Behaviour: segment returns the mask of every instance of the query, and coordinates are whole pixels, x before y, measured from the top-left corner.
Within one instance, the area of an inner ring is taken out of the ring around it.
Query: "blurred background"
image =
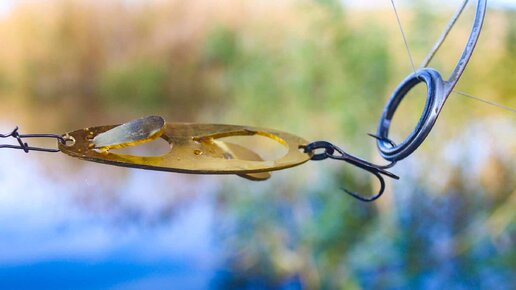
[[[434,129],[420,149],[391,170],[402,178],[389,184],[381,200],[365,205],[339,190],[343,187],[368,193],[379,188],[374,179],[357,169],[334,161],[312,162],[276,173],[266,182],[253,182],[234,176],[201,176],[128,169],[81,161],[62,154],[30,153],[5,149],[0,151],[0,283],[4,289],[462,289],[516,289],[516,119],[513,113],[452,93]],[[160,115],[170,122],[181,121],[238,124],[273,128],[297,134],[309,140],[330,140],[352,153],[381,164],[374,141],[365,134],[375,131],[382,109],[391,92],[412,70],[390,1],[384,0],[284,0],[280,1],[238,0],[146,1],[132,0],[90,1],[69,0],[4,0],[0,1],[0,133],[8,133],[18,124],[22,133],[60,133],[90,126],[120,123],[147,115]],[[477,49],[456,90],[516,108],[516,2],[491,0]],[[395,1],[416,65],[420,63],[461,1]],[[431,65],[447,77],[454,67],[470,32],[475,6],[470,4]],[[401,105],[393,121],[392,138],[401,142],[417,123],[426,98],[426,88],[419,84]]]

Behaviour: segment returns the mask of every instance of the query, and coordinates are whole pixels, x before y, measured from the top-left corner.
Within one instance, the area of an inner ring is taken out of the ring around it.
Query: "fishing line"
[[[411,52],[409,48],[407,40],[403,29],[402,26],[396,7],[394,3],[394,0],[391,0],[392,6],[395,13],[399,28],[402,35],[403,40],[408,54],[413,72],[416,73],[416,70]]]
[[[513,113],[516,113],[516,109],[491,101],[483,99],[461,91],[455,90],[453,90],[454,93],[459,95],[462,96],[467,97],[474,100],[485,103],[486,104],[497,107],[501,109],[503,109]]]
[[[462,4],[453,16],[452,18],[439,38],[425,58],[420,67],[421,68],[427,67],[437,52],[444,42],[446,38],[469,2],[469,0],[464,0]],[[471,95],[471,94],[457,90],[453,90],[454,93],[483,103],[489,105],[514,113],[516,113],[516,109],[495,102]],[[404,43],[414,74],[416,74],[416,71],[411,51],[396,7],[394,0],[391,0],[391,2]]]

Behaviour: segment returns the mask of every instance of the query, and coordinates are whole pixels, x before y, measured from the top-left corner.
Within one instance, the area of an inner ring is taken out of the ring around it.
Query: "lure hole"
[[[170,152],[174,144],[168,143],[164,138],[156,138],[154,140],[140,144],[135,145],[121,148],[113,149],[109,149],[109,153],[146,157],[161,156],[166,154]]]
[[[63,137],[64,141],[64,146],[69,147],[71,147],[75,145],[76,141],[74,137],[68,135]]]
[[[423,113],[427,99],[427,88],[425,82],[420,82],[413,87],[403,98],[403,99],[398,106],[390,124],[389,133],[389,139],[398,144],[400,143],[408,137],[417,125]]]
[[[288,153],[288,148],[274,139],[256,134],[257,135],[245,136],[232,136],[219,138],[216,140],[220,141],[236,144],[241,146],[252,151],[260,156],[263,160],[267,161],[271,161],[279,159],[284,156]]]

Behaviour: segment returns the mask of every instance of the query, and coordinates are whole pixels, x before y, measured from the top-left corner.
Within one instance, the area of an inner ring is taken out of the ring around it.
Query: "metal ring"
[[[378,136],[377,143],[378,148],[383,158],[390,161],[398,161],[408,156],[419,147],[431,130],[445,101],[444,87],[444,83],[438,71],[429,68],[425,68],[417,71],[406,78],[396,89],[391,96],[386,106],[380,119],[377,135]],[[390,125],[395,112],[401,102],[408,92],[420,82],[424,82],[427,87],[427,100],[422,114],[418,123],[414,129],[404,141],[397,145],[393,146],[389,140],[388,134]]]
[[[326,141],[316,141],[304,146],[304,152],[314,154],[311,156],[311,160],[316,161],[323,160],[333,155],[335,151],[333,144],[330,143]],[[314,152],[318,149],[324,149],[324,152],[320,153],[316,153]]]

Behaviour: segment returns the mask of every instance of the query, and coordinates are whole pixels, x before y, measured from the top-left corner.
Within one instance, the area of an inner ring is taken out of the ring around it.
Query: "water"
[[[58,154],[46,155],[3,150],[0,154],[2,165],[0,169],[0,272],[0,283],[4,289],[104,289],[108,288],[123,289],[163,289],[175,285],[184,285],[185,289],[206,289],[212,275],[216,253],[212,241],[214,210],[213,194],[217,187],[212,177],[192,177],[175,174],[110,167],[101,164],[87,163]]]
[[[0,150],[0,285],[7,289],[170,289],[203,289],[236,285],[253,289],[268,287],[283,289],[305,289],[312,270],[320,275],[319,285],[354,285],[365,288],[438,289],[510,289],[515,282],[511,274],[510,254],[514,253],[512,231],[514,220],[511,205],[511,180],[503,176],[513,174],[514,122],[510,119],[487,119],[472,123],[451,138],[439,141],[436,135],[431,142],[440,146],[425,146],[414,156],[399,164],[395,170],[401,177],[378,203],[364,205],[338,191],[339,180],[330,171],[342,172],[338,164],[311,163],[275,174],[269,182],[255,183],[233,176],[199,176],[123,168],[82,161],[59,153],[24,153],[19,150]],[[307,261],[319,261],[303,272],[294,268]],[[337,266],[324,265],[325,256],[339,257]],[[508,166],[504,172],[499,166]],[[1,126],[3,133],[9,129]]]

